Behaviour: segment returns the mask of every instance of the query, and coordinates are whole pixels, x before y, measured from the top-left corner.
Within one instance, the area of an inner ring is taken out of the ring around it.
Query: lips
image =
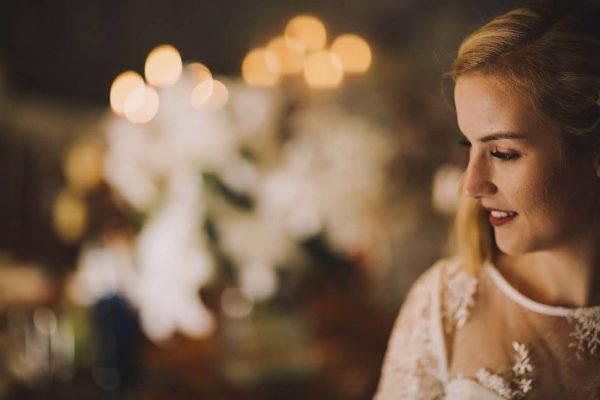
[[[512,211],[502,210],[490,208],[486,208],[489,213],[489,221],[493,226],[497,227],[505,224],[512,221],[518,216],[518,213]]]

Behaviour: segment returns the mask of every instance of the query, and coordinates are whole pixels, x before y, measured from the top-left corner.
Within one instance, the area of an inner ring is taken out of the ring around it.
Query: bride
[[[456,219],[458,256],[440,261],[422,275],[412,287],[391,334],[375,399],[600,399],[600,1],[582,1],[573,0],[536,3],[533,7],[516,9],[492,20],[463,41],[452,69],[457,120],[471,155],[464,175],[462,203]]]

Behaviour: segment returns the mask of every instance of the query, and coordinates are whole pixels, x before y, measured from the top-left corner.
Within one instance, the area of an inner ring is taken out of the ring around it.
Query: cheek
[[[563,170],[549,168],[546,170],[532,170],[530,176],[523,185],[520,196],[523,201],[525,215],[529,217],[532,225],[542,228],[553,229],[553,227],[560,229],[573,215],[573,200],[577,200],[575,196],[576,192],[569,187],[573,184],[565,175]]]
[[[511,202],[511,197],[516,210],[525,216],[536,217],[542,214],[547,217],[550,214],[558,212],[564,201],[561,179],[558,171],[550,169],[538,168],[535,164],[522,169],[519,174],[512,174],[515,178],[511,180],[510,184],[511,190],[505,194]]]

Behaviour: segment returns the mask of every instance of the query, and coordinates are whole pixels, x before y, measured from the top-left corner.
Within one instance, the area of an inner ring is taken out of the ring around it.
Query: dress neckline
[[[561,317],[571,317],[574,313],[584,311],[598,313],[600,313],[600,306],[578,307],[573,307],[551,306],[533,300],[525,296],[510,284],[500,272],[491,262],[487,262],[484,266],[483,271],[487,273],[495,284],[505,295],[525,308],[537,313],[550,316]]]

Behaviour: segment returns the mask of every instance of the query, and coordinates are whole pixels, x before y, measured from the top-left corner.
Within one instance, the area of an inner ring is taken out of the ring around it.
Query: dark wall
[[[454,31],[467,32],[490,16],[513,5],[516,1],[402,0],[355,0],[339,1],[307,0],[286,1],[278,0],[221,0],[215,1],[173,0],[3,0],[0,6],[0,52],[8,70],[10,87],[19,92],[33,92],[103,104],[107,102],[110,84],[116,75],[126,69],[135,69],[141,73],[146,53],[158,44],[171,43],[181,51],[184,60],[200,60],[218,74],[237,74],[243,57],[249,48],[260,45],[282,30],[288,18],[298,13],[311,12],[323,19],[333,35],[353,31],[369,38],[374,45],[392,52],[396,48],[411,47],[445,55],[458,44],[459,37],[451,35],[435,38],[441,24],[456,25]]]

